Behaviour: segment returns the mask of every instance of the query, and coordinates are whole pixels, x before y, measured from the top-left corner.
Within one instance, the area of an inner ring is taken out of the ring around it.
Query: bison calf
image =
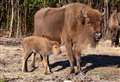
[[[49,69],[49,64],[48,55],[51,51],[53,54],[59,54],[60,52],[60,50],[59,43],[55,41],[52,41],[46,38],[42,37],[35,36],[32,36],[24,38],[22,44],[24,49],[24,53],[25,53],[23,56],[23,64],[22,71],[27,72],[28,71],[27,66],[27,62],[28,58],[33,54],[31,53],[34,53],[32,65],[33,67],[35,64],[35,57],[36,53],[39,53],[41,58],[42,58],[42,61],[45,68],[45,72],[43,73],[47,74],[47,73],[52,71]]]

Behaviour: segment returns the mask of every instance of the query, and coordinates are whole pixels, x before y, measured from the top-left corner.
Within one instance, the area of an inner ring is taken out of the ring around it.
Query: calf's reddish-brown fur
[[[33,59],[32,66],[35,66],[35,57],[36,53],[39,53],[42,58],[42,61],[45,68],[45,72],[44,73],[46,74],[52,71],[49,69],[49,63],[48,56],[49,52],[53,52],[53,54],[59,54],[60,52],[60,50],[59,43],[55,41],[52,41],[48,39],[43,37],[34,36],[30,36],[25,38],[24,38],[22,43],[24,50],[23,60],[23,64],[22,71],[28,71],[27,66],[27,62],[28,58],[32,55],[33,52],[34,54]]]

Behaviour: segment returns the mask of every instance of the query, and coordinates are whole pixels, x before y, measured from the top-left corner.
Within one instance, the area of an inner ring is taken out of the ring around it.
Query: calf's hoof
[[[36,66],[34,65],[32,65],[32,68],[36,68]]]
[[[81,72],[81,67],[79,66],[78,65],[76,71],[77,73]]]
[[[75,69],[73,68],[70,69],[70,74],[71,74],[75,73]]]
[[[45,72],[43,73],[46,75],[50,74],[51,73]]]
[[[22,69],[22,72],[28,72],[28,70],[26,69]]]

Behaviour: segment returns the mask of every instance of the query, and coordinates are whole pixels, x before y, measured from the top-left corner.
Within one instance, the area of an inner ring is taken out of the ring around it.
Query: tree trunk
[[[9,37],[13,36],[12,35],[13,29],[13,25],[14,15],[14,11],[13,0],[11,0],[12,10],[11,16],[10,27],[9,32],[10,30]]]
[[[9,23],[10,19],[9,21],[10,13],[10,0],[8,0],[7,7],[7,23],[6,27],[8,31],[10,24]]]
[[[109,0],[105,0],[104,3],[105,14],[104,17],[104,28],[103,37],[104,35],[105,39],[108,32],[108,22],[109,16],[108,18],[109,14],[109,7],[108,9]]]
[[[92,6],[92,0],[88,0],[88,5],[91,6]]]
[[[26,26],[27,22],[27,8],[25,6],[25,14],[24,18],[25,16],[24,23],[24,34],[27,34],[27,24]]]
[[[19,0],[18,0],[17,5],[18,6],[17,11],[17,29],[16,38],[20,37],[21,35],[20,36],[21,32],[20,21],[19,8]]]

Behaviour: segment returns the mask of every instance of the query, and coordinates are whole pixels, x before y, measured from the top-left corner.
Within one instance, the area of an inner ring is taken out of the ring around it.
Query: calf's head
[[[53,42],[52,48],[52,52],[55,56],[56,55],[61,53],[60,44],[58,42],[54,41]]]

